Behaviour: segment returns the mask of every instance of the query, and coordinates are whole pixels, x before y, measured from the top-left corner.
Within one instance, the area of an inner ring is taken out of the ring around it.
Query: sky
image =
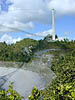
[[[52,18],[51,9],[55,8],[55,28],[56,34],[57,34],[60,39],[61,37],[61,39],[65,37],[69,39],[70,40],[75,40],[75,0],[0,0],[0,42],[2,42],[4,41],[9,44],[14,43],[16,43],[16,41],[19,41],[25,38],[32,38],[37,40],[42,39],[47,35],[52,33]]]

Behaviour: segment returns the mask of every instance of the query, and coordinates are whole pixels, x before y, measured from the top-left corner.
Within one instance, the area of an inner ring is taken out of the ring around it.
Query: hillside
[[[15,44],[8,45],[4,42],[5,43],[0,43],[0,60],[3,61],[9,61],[22,62],[26,62],[28,63],[31,59],[35,61],[34,66],[30,66],[29,69],[29,71],[31,67],[32,68],[34,72],[34,69],[36,69],[38,73],[39,72],[38,67],[43,68],[42,65],[40,64],[42,64],[41,61],[38,60],[38,62],[37,61],[33,59],[34,53],[37,54],[39,58],[39,56],[41,57],[43,56],[42,60],[40,57],[40,59],[45,63],[47,63],[46,61],[48,60],[48,70],[44,69],[43,70],[45,75],[47,76],[47,74],[45,72],[46,71],[48,72],[50,68],[56,76],[52,81],[51,84],[49,81],[49,85],[43,90],[38,90],[35,86],[33,87],[31,95],[27,98],[29,98],[29,100],[75,100],[75,41],[62,41],[48,42],[48,41],[44,39],[45,40],[38,40],[38,41],[31,39],[25,39],[18,42]],[[0,89],[0,98],[4,100],[11,100],[12,97],[12,100],[16,99],[20,100],[24,99],[14,90],[13,89],[13,83],[11,82],[10,86],[9,84],[9,89],[6,91],[1,91]],[[50,60],[45,58],[43,57],[47,57],[45,55],[46,53],[48,58],[49,56],[50,58],[50,54],[54,55],[52,57],[51,66],[50,64]],[[46,51],[49,49],[56,49],[53,51]],[[40,56],[40,52],[41,52],[45,53],[43,55],[41,54]],[[30,65],[26,66],[28,67]],[[26,100],[25,97],[24,100]],[[45,51],[47,52],[42,52]],[[49,78],[51,79],[50,76]],[[39,51],[39,55],[38,54]],[[47,67],[46,65],[45,67]],[[50,72],[49,73],[50,75]],[[11,95],[8,95],[9,94]]]
[[[5,43],[0,43],[0,60],[3,61],[15,61],[19,62],[23,61],[28,62],[30,60],[34,50],[32,49],[36,49],[33,47],[36,47],[38,42],[36,40],[30,39],[23,39],[25,40],[20,40],[22,41],[18,42],[15,44],[8,45],[4,42]],[[30,52],[30,50],[31,50],[31,51]]]
[[[70,43],[72,47],[71,47],[68,45],[66,45],[70,47],[67,48],[70,48],[70,51],[65,51],[65,55],[59,55],[62,54],[62,51],[55,51],[51,52],[55,55],[54,56],[51,67],[50,67],[53,72],[55,73],[56,77],[51,83],[49,83],[48,87],[47,87],[43,90],[39,90],[35,87],[34,87],[30,96],[29,95],[29,100],[75,100],[75,49],[72,48],[75,48],[74,45],[73,45]]]
[[[43,39],[45,40],[37,40],[39,41],[31,39],[28,38],[20,41],[15,44],[8,45],[4,42],[5,43],[0,43],[0,61],[10,61],[23,62],[27,62],[31,60],[33,55],[34,55],[34,52],[46,49],[57,49],[66,50],[70,50],[75,49],[75,41],[68,42],[66,41],[61,41],[49,42],[45,39],[46,37]]]

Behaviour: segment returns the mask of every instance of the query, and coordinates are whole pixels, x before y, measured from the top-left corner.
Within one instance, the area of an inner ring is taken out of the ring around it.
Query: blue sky
[[[36,3],[35,0],[5,0],[1,0],[0,4],[1,8],[0,13],[0,25],[4,25],[0,27],[0,41],[6,41],[8,43],[12,43],[20,40],[27,37],[35,39],[39,39],[44,38],[41,36],[45,36],[50,33],[50,35],[52,31],[51,16],[51,9],[54,8],[55,8],[56,12],[55,13],[55,26],[56,34],[60,37],[66,37],[70,39],[71,40],[75,40],[75,13],[74,9],[75,5],[75,1],[73,0],[72,1],[68,0],[40,0],[36,0]],[[16,29],[18,29],[32,33],[37,35],[38,36],[33,36],[18,30]],[[63,8],[62,6],[63,4]]]
[[[56,20],[56,32],[58,35],[59,36],[64,37],[62,36],[66,37],[64,36],[69,37],[70,41],[71,39],[75,40],[75,27],[74,29],[75,23],[75,16],[62,16],[64,17],[60,17],[60,18]]]

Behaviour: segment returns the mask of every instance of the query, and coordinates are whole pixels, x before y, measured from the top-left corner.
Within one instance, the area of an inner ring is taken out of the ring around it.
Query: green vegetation
[[[58,51],[54,51],[50,52],[52,54],[54,54],[54,58],[53,59],[51,68],[52,70],[56,75],[56,77],[48,87],[44,90],[38,90],[35,86],[33,89],[31,94],[28,98],[30,99],[28,100],[75,100],[75,41],[72,41],[70,42],[66,40],[63,42],[64,41],[58,42],[60,41],[52,42],[48,42],[46,39],[37,41],[29,39],[26,39],[22,41],[15,44],[9,45],[8,45],[5,43],[0,43],[0,60],[4,60],[5,61],[7,60],[12,61],[10,60],[15,61],[23,61],[28,62],[31,58],[36,50],[48,49],[53,48],[59,49]],[[0,96],[1,100],[22,100],[22,97],[15,91],[13,89],[12,85],[10,85],[8,90],[6,91],[0,91]],[[25,51],[24,50],[25,47],[27,47],[29,51],[29,53]],[[32,46],[30,49],[29,46]],[[46,52],[48,53],[49,53],[49,52]]]
[[[0,91],[0,100],[21,100],[25,97],[20,96],[14,89],[13,91],[13,82],[10,82],[9,88],[6,92],[5,90]]]
[[[75,100],[75,42],[73,41],[70,42],[64,41],[65,42],[61,41],[62,42],[56,41],[58,42],[51,43],[53,48],[54,45],[56,45],[55,47],[58,48],[59,45],[59,49],[60,48],[62,48],[61,50],[55,51],[47,52],[49,55],[49,53],[54,55],[54,58],[53,59],[51,68],[56,75],[56,77],[52,82],[46,89],[41,92],[41,96],[40,96],[36,99],[32,99],[33,95],[32,94],[30,100]],[[47,45],[49,49],[49,46],[51,44],[49,44]],[[36,96],[37,95],[33,96],[36,97]],[[57,45],[55,44],[59,44]],[[44,46],[46,47],[46,45]]]
[[[32,92],[30,96],[28,96],[29,100],[42,100],[40,99],[42,95],[42,91],[37,89],[36,87],[33,87]]]
[[[64,56],[59,54],[62,54],[61,53],[57,53],[59,52],[57,50],[56,53],[54,53],[55,56],[54,57],[51,68],[56,75],[56,77],[52,82],[45,90],[41,91],[41,95],[40,93],[41,96],[37,96],[39,97],[36,99],[32,99],[33,95],[32,94],[30,100],[75,100],[75,49],[71,51],[67,51],[67,52]],[[36,97],[36,96],[37,95],[33,96]]]
[[[75,50],[74,50],[70,52],[69,51],[66,55],[65,53],[65,56],[61,56],[57,55],[56,56],[53,60],[51,68],[54,72],[56,75],[56,77],[53,81],[44,92],[44,98],[48,98],[45,100],[75,100]]]
[[[4,41],[4,43],[0,43],[0,61],[8,61],[23,62],[29,62],[32,58],[34,54],[34,52],[39,51],[37,50],[50,49],[62,49],[63,50],[70,49],[68,50],[75,49],[75,42],[73,41],[70,42],[66,40],[63,42],[64,41],[59,42],[61,41],[51,42],[46,41],[49,40],[47,38],[48,36],[43,39],[45,40],[38,40],[38,41],[31,39],[28,38],[20,41],[21,42],[17,42],[16,44],[7,45]]]
[[[42,49],[40,50],[45,49],[60,49],[65,50],[69,49],[70,50],[74,50],[75,48],[75,41],[68,41],[68,43],[65,39],[65,41],[61,41],[49,42],[45,39],[43,40],[39,40],[38,43],[37,49],[38,47],[39,50]]]
[[[31,58],[33,54],[37,44],[37,41],[35,40],[29,39],[25,39],[21,41],[16,43],[16,44],[7,45],[4,41],[4,43],[0,43],[0,61],[11,61],[22,62],[26,62],[30,61]]]

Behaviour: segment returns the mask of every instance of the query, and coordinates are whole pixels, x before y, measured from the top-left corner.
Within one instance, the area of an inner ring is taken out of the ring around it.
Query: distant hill
[[[15,44],[7,45],[5,42],[1,43],[0,44],[0,61],[11,61],[22,62],[20,61],[25,62],[26,62],[30,61],[32,57],[34,55],[34,51],[35,52],[39,50],[48,49],[53,49],[53,48],[66,50],[67,49],[71,50],[69,49],[75,49],[75,41],[68,42],[66,41],[62,42],[64,41],[59,42],[61,41],[49,42],[45,39],[46,37],[43,39],[45,40],[37,40],[39,41],[27,38],[20,41]]]

